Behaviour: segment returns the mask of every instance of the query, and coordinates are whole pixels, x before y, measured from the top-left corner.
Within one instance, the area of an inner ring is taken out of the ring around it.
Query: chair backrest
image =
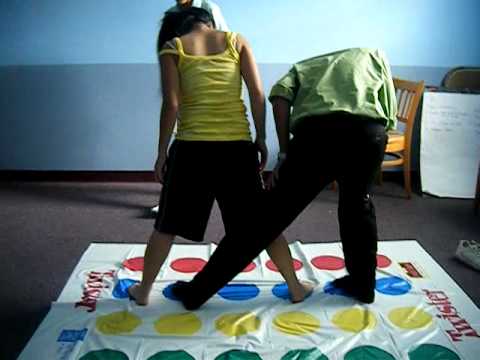
[[[423,93],[424,87],[424,81],[414,82],[396,78],[393,79],[393,80],[396,91],[397,105],[397,119],[402,122],[408,124],[413,124],[421,97]]]
[[[475,91],[475,92],[480,91],[480,67],[457,67],[450,70],[444,77],[442,81],[442,87],[451,90],[456,90],[460,91],[464,90]]]

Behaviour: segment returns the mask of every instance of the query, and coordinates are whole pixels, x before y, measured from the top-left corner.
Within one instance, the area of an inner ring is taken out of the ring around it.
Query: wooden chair
[[[468,91],[472,91],[476,92],[480,91],[480,67],[455,67],[448,72],[444,77],[441,84],[443,87],[449,90]]]
[[[414,123],[419,102],[424,90],[424,82],[415,82],[394,78],[393,80],[396,91],[397,105],[397,121],[404,124],[404,130],[394,130],[388,131],[388,143],[386,147],[386,155],[378,175],[378,179],[381,184],[383,170],[389,168],[403,166],[404,184],[405,190],[407,194],[407,198],[411,198],[411,143]],[[336,182],[332,182],[332,189],[336,191]]]
[[[386,147],[385,158],[381,166],[381,171],[392,167],[403,167],[404,185],[407,196],[407,198],[411,198],[411,149],[413,128],[418,106],[424,89],[424,81],[415,82],[394,78],[393,80],[396,91],[397,105],[397,112],[398,128],[403,123],[403,130],[394,130],[388,131],[388,143]],[[381,172],[378,177],[381,179]]]

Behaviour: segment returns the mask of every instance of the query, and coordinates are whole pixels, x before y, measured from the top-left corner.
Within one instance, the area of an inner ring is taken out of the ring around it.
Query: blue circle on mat
[[[275,285],[272,289],[272,294],[279,298],[288,300],[290,297],[289,290],[288,292],[288,287],[286,283],[282,283]]]
[[[230,284],[222,288],[218,293],[221,297],[228,300],[239,301],[248,300],[254,298],[259,294],[260,290],[256,285],[250,284]]]
[[[139,281],[131,279],[125,278],[127,279],[122,279],[118,281],[114,288],[112,292],[112,297],[122,299],[130,297],[129,296],[127,289],[128,291],[128,288],[135,284],[139,282]]]
[[[401,295],[408,293],[411,289],[411,284],[404,279],[396,276],[389,277],[381,278],[376,281],[376,290],[384,294],[396,296]]]
[[[173,288],[174,282],[163,289],[162,294],[168,299],[176,301],[179,301],[178,298],[176,298],[172,291],[172,286]]]
[[[324,287],[323,291],[328,294],[333,295],[340,295],[350,297],[348,293],[344,290],[340,288],[338,288],[334,286],[332,281],[328,281]]]

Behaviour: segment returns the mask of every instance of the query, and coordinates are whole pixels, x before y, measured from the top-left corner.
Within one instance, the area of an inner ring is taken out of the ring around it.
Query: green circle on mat
[[[460,357],[456,353],[449,349],[440,345],[432,344],[422,344],[414,349],[414,350],[409,352],[409,356],[410,360],[434,359],[451,360],[460,360]]]
[[[162,351],[155,354],[148,358],[147,360],[195,360],[191,355],[186,352],[182,350],[178,350],[176,351]]]
[[[292,350],[290,351],[281,358],[281,360],[328,360],[328,357],[322,353],[319,349],[315,348],[311,348],[313,349],[296,350]]]
[[[129,360],[128,356],[124,353],[123,352],[109,349],[105,349],[101,350],[91,351],[80,358],[80,360]]]
[[[256,353],[251,352],[242,350],[230,350],[219,355],[214,359],[217,360],[262,360],[260,356]]]
[[[344,360],[395,360],[394,356],[387,352],[377,347],[373,346],[360,346],[355,348],[348,352],[344,358]]]

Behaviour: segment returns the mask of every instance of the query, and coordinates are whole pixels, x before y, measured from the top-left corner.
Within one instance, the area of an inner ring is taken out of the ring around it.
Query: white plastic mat
[[[478,359],[480,347],[480,311],[438,264],[414,241],[379,242],[376,300],[372,305],[362,305],[347,296],[333,294],[329,282],[346,274],[340,243],[304,244],[297,242],[290,245],[299,278],[318,284],[311,296],[301,304],[291,304],[282,279],[264,253],[198,311],[188,312],[171,295],[169,286],[178,279],[190,279],[214,250],[214,245],[174,245],[155,283],[149,306],[139,307],[126,297],[126,286],[139,279],[145,246],[136,244],[92,244],[83,255],[58,299],[22,353],[19,359],[80,359],[84,360],[139,359],[159,360],[164,359],[229,360],[254,359],[290,360],[363,359]]]

